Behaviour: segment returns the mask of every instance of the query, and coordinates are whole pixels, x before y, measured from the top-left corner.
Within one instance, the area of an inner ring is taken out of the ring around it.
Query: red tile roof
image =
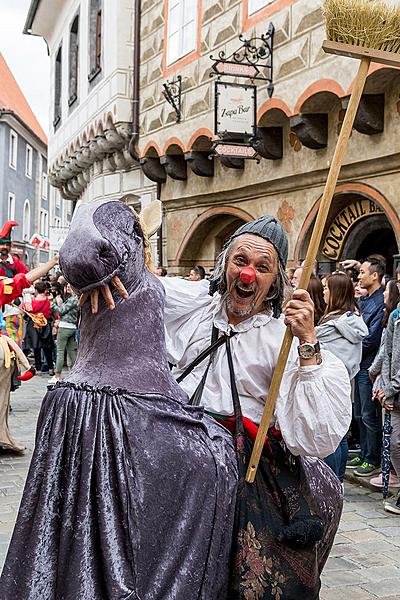
[[[47,145],[47,137],[30,107],[26,99],[8,66],[2,54],[0,52],[0,110],[11,111],[15,113],[25,124],[43,143]]]

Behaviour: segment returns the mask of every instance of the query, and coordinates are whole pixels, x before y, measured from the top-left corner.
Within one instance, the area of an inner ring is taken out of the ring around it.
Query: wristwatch
[[[298,353],[300,358],[307,359],[316,358],[316,362],[318,365],[322,363],[322,359],[319,342],[314,343],[305,342],[298,345]]]

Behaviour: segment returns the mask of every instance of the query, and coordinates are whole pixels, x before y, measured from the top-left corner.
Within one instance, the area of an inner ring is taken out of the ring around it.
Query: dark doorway
[[[386,216],[382,214],[366,218],[355,225],[352,229],[344,245],[341,260],[348,258],[355,258],[360,261],[372,254],[380,254],[384,256],[386,260],[386,272],[393,275],[393,267],[394,265],[393,256],[398,253],[398,248],[396,238],[393,230]]]

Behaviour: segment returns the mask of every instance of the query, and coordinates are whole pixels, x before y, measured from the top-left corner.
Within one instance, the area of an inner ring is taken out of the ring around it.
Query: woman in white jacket
[[[316,328],[316,334],[322,348],[329,350],[342,360],[348,372],[351,381],[359,370],[362,353],[362,340],[368,333],[368,329],[362,318],[358,309],[354,293],[354,287],[351,279],[345,272],[335,272],[322,280],[324,292],[324,299],[327,305],[325,312]],[[341,481],[343,481],[348,453],[347,437],[345,436],[335,452],[325,458],[325,462],[331,467]]]

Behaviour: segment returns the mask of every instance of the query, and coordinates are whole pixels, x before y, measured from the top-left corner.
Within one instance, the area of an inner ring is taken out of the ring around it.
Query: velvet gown
[[[83,308],[80,348],[75,366],[68,379],[51,387],[43,402],[37,427],[36,444],[17,521],[0,583],[0,600],[221,600],[226,594],[237,476],[236,461],[230,434],[203,413],[202,409],[188,406],[186,395],[171,376],[166,358],[163,323],[164,292],[161,283],[144,267],[142,231],[131,210],[119,201],[83,205],[78,211],[60,255],[60,264],[67,279],[79,292],[86,292],[118,274],[130,294],[124,302],[115,295],[116,309],[110,312],[101,302],[99,314],[92,316],[89,302]]]

